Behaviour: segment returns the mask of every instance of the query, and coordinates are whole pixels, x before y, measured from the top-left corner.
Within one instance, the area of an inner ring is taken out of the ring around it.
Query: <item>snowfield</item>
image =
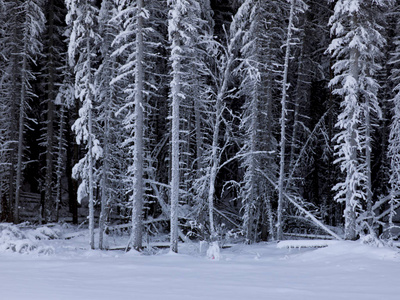
[[[399,276],[400,272],[400,256],[397,250],[383,247],[379,248],[373,247],[356,242],[329,242],[326,248],[301,248],[301,242],[297,241],[292,245],[287,241],[278,247],[276,243],[263,243],[255,245],[237,245],[221,251],[219,260],[206,258],[206,247],[195,244],[180,244],[180,254],[172,254],[166,249],[152,255],[145,255],[133,252],[88,250],[88,242],[84,233],[68,240],[63,239],[39,240],[42,249],[50,248],[54,251],[40,252],[31,252],[22,254],[4,250],[0,253],[0,282],[1,288],[0,299],[15,300],[52,300],[153,299],[172,300],[186,299],[221,299],[240,300],[267,299],[275,300],[312,299],[336,300],[343,299],[397,300],[400,296]]]

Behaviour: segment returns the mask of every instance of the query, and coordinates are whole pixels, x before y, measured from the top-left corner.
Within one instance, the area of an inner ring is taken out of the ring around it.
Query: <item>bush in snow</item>
[[[360,242],[363,244],[365,244],[376,247],[382,247],[385,245],[384,241],[379,239],[375,234],[373,234],[369,233],[371,234],[361,235],[360,238]]]
[[[0,252],[12,252],[24,254],[32,253],[39,254],[44,254],[49,255],[54,253],[54,248],[47,246],[40,246],[38,242],[40,240],[46,240],[53,239],[58,237],[58,233],[55,231],[47,227],[42,227],[34,229],[21,230],[18,226],[10,224],[0,224]]]
[[[58,239],[60,236],[60,232],[57,230],[44,226],[43,226],[27,232],[31,239],[38,240],[47,240]]]

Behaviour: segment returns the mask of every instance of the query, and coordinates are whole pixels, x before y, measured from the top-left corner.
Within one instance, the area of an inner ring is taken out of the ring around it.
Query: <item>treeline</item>
[[[141,249],[143,234],[170,233],[172,250],[176,252],[178,239],[196,238],[214,241],[230,234],[243,237],[249,243],[264,240],[283,239],[286,234],[329,234],[354,239],[367,234],[375,238],[383,234],[388,237],[387,225],[394,226],[400,186],[400,78],[399,65],[400,43],[399,0],[354,0],[320,1],[316,0],[240,1],[216,0],[102,0],[5,0],[0,2],[0,189],[2,221],[21,223],[21,193],[41,194],[41,212],[37,222],[78,221],[78,210],[87,207],[92,249],[98,246],[94,244],[94,227],[100,227],[99,248],[104,248],[104,234],[108,225],[117,222],[129,222],[132,227],[132,248]]]

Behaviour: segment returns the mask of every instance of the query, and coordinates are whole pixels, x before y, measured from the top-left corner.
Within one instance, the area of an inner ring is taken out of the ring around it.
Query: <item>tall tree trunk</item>
[[[92,113],[90,108],[88,114],[88,133],[89,137],[88,138],[88,163],[89,171],[88,169],[89,201],[89,225],[90,245],[91,249],[95,249],[94,238],[94,182],[94,176],[93,172],[94,164],[92,151],[93,149],[93,138],[92,133],[93,135],[92,120]]]
[[[46,164],[45,187],[45,195],[43,211],[43,219],[46,223],[50,221],[52,217],[53,195],[53,151],[54,129],[54,112],[55,108],[54,104],[55,96],[55,89],[54,82],[55,78],[54,53],[54,42],[53,38],[54,30],[54,0],[49,0],[47,4],[48,6],[48,34],[49,38],[47,47],[49,52],[48,55],[48,68],[47,109],[46,143]]]
[[[364,111],[365,115],[366,136],[365,147],[365,153],[366,157],[365,159],[366,167],[366,171],[367,183],[366,181],[367,196],[366,200],[367,206],[367,222],[370,228],[372,228],[373,220],[372,199],[372,194],[371,161],[371,153],[372,149],[371,136],[371,129],[372,127],[371,122],[370,103],[368,95],[366,98]]]
[[[201,110],[199,102],[196,98],[194,101],[195,127],[196,143],[196,152],[197,170],[200,170],[202,167],[201,162],[201,158],[203,154],[202,152],[203,140],[202,129],[201,114]]]
[[[227,59],[222,83],[217,94],[216,103],[216,110],[215,121],[213,131],[212,147],[211,160],[212,164],[210,172],[210,177],[208,195],[208,206],[211,240],[212,241],[217,238],[215,229],[214,220],[214,204],[215,184],[217,173],[219,166],[219,150],[218,143],[220,127],[222,121],[223,103],[224,98],[228,88],[229,78],[230,78],[231,66],[234,59],[232,54]]]
[[[210,236],[211,234],[210,240],[212,241],[216,238],[216,234],[214,222],[214,201],[215,187],[215,183],[217,172],[219,165],[219,152],[218,146],[219,130],[221,121],[222,111],[222,98],[225,91],[221,91],[217,96],[216,103],[216,117],[214,126],[213,131],[212,150],[211,159],[212,166],[211,166],[209,186],[208,197],[208,206],[210,229]]]
[[[64,168],[63,167],[64,148],[63,144],[64,140],[65,113],[67,113],[65,111],[64,104],[61,104],[60,112],[61,116],[60,121],[60,125],[58,137],[58,151],[57,155],[56,176],[56,196],[55,217],[55,221],[58,222],[59,220],[59,211],[61,202],[62,192],[62,173]]]
[[[287,100],[287,92],[288,74],[290,54],[290,48],[292,36],[292,29],[294,16],[294,12],[295,0],[291,0],[291,4],[290,11],[288,29],[287,31],[286,50],[284,66],[284,71],[282,85],[281,112],[280,126],[281,126],[280,153],[280,167],[278,183],[278,192],[277,229],[277,239],[282,241],[283,237],[283,208],[285,199],[283,194],[284,190],[285,168],[285,158],[286,136],[286,130]]]
[[[347,190],[345,208],[344,212],[345,222],[345,239],[350,240],[354,240],[357,238],[356,221],[356,208],[353,199],[355,196],[354,194],[356,190],[361,188],[360,186],[356,186],[353,188],[348,188]],[[346,181],[349,185],[353,185],[351,181],[352,181],[355,172],[358,165],[358,158],[356,138],[357,134],[357,124],[355,121],[353,126],[349,128],[349,137],[350,135],[349,144],[351,153],[349,158],[349,162],[351,163],[352,167],[347,170],[347,177]],[[360,53],[357,49],[353,48],[350,53],[350,61],[353,63],[350,67],[350,73],[353,78],[357,83],[359,80],[359,75],[360,71],[358,66]],[[353,111],[353,116],[350,116],[349,119],[355,118]]]
[[[179,193],[179,188],[180,182],[179,177],[179,133],[180,111],[179,107],[180,103],[180,92],[181,88],[179,71],[180,73],[180,64],[178,61],[175,65],[174,79],[175,83],[174,90],[175,88],[172,99],[172,136],[171,140],[172,148],[171,154],[172,158],[171,169],[171,242],[171,251],[178,253],[178,215]]]
[[[345,223],[345,240],[354,240],[357,238],[356,223],[356,214],[355,207],[352,201],[354,191],[352,189],[348,189],[346,195],[346,200],[344,213]],[[351,155],[349,159],[356,165],[357,163],[357,152],[355,140],[356,136],[356,128],[352,128],[351,139],[350,143],[351,151]],[[354,170],[349,170],[347,176],[349,181],[353,176]],[[358,188],[360,187],[355,187]]]
[[[180,139],[180,106],[182,95],[184,92],[183,88],[182,67],[183,52],[182,47],[184,46],[181,35],[180,28],[183,17],[180,10],[182,3],[178,0],[174,1],[171,1],[170,15],[172,18],[169,23],[169,38],[171,43],[172,79],[170,84],[171,88],[172,107],[171,116],[171,184],[171,209],[170,224],[171,228],[170,233],[170,247],[171,251],[177,253],[178,251],[178,210],[180,194]]]
[[[171,165],[171,242],[171,251],[178,253],[178,213],[180,176],[179,175],[179,135],[180,111],[179,107],[180,103],[180,94],[181,90],[180,75],[180,68],[181,70],[180,62],[176,62],[174,65],[174,89],[172,97],[172,134],[171,141],[172,147],[171,156],[172,160]]]
[[[291,169],[294,165],[295,161],[295,156],[297,145],[299,125],[300,102],[300,93],[304,93],[302,83],[303,78],[302,78],[304,70],[303,71],[304,48],[304,42],[302,37],[301,44],[301,51],[299,56],[297,80],[296,85],[295,97],[294,102],[293,125],[290,149],[289,166]]]
[[[88,152],[87,156],[88,162],[88,172],[89,204],[89,225],[90,245],[91,249],[95,249],[94,236],[94,179],[94,168],[93,147],[94,143],[93,138],[93,127],[92,106],[93,100],[92,89],[91,84],[93,84],[92,80],[91,59],[91,50],[90,39],[88,35],[86,38],[87,63],[87,67],[88,77],[86,83],[86,90],[88,99],[84,100],[89,102],[87,115],[88,127]]]
[[[101,208],[99,220],[99,249],[103,250],[105,245],[104,244],[104,234],[106,222],[108,211],[108,202],[110,197],[109,193],[109,189],[108,174],[110,170],[109,161],[110,155],[108,135],[109,135],[109,126],[110,112],[108,112],[105,122],[104,133],[105,138],[104,139],[104,156],[102,173],[101,190]],[[109,102],[106,106],[109,107]]]
[[[69,211],[72,215],[72,224],[78,225],[78,206],[77,195],[78,185],[77,180],[74,179],[72,175],[72,168],[78,161],[78,155],[79,149],[78,145],[74,141],[73,135],[70,124],[71,113],[67,113],[66,124],[67,124],[66,129],[66,139],[67,143],[66,156],[66,169],[65,169],[67,180],[68,189]],[[75,100],[75,108],[77,112],[79,108],[79,101]],[[73,114],[78,115],[78,113],[76,112]]]
[[[144,0],[137,0],[137,10],[138,10],[136,30],[137,30],[136,37],[136,65],[135,82],[136,86],[135,97],[135,124],[134,157],[134,182],[132,220],[132,245],[134,249],[139,250],[142,248],[142,221],[143,199],[144,195],[143,190],[143,167],[144,155],[143,146],[144,148],[143,139],[143,125],[144,121],[143,114],[143,108],[144,104],[143,100],[144,80],[144,70],[143,66],[144,56],[143,25],[143,18]]]
[[[23,144],[24,134],[25,121],[26,89],[26,75],[28,63],[27,60],[27,48],[26,43],[23,50],[24,55],[22,61],[21,90],[20,95],[19,118],[18,143],[17,164],[16,187],[16,193],[14,207],[14,214],[13,218],[15,223],[19,223],[19,211],[21,188],[22,184],[23,154],[24,148]]]

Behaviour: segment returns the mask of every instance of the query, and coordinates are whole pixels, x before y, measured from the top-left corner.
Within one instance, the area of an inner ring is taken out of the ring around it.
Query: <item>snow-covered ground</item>
[[[286,242],[286,246],[277,247],[277,243],[265,243],[254,245],[236,245],[228,249],[223,249],[219,260],[207,259],[206,249],[198,244],[180,244],[180,254],[171,254],[166,250],[150,255],[119,251],[91,251],[87,249],[86,236],[79,236],[69,239],[39,240],[40,250],[50,246],[53,251],[33,251],[28,254],[19,254],[4,250],[0,254],[0,299],[15,300],[71,300],[134,299],[143,300],[216,299],[245,300],[268,299],[273,300],[314,299],[333,300],[348,299],[395,300],[400,299],[400,256],[397,250],[386,248],[375,248],[356,242],[330,242],[326,248],[290,248],[290,243]],[[296,242],[294,247],[300,247],[302,243]]]

